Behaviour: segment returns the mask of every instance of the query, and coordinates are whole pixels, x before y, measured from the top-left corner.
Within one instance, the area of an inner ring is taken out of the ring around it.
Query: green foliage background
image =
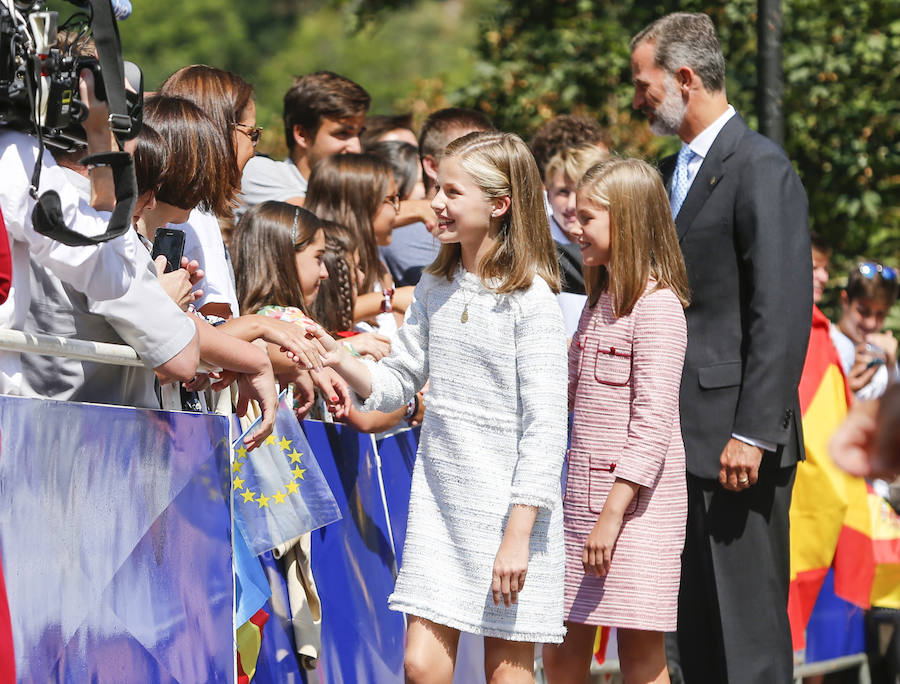
[[[256,86],[259,123],[267,128],[260,149],[275,156],[284,152],[280,121],[281,97],[296,75],[328,67],[361,83],[373,94],[373,113],[412,111],[419,122],[430,110],[453,103],[485,110],[500,127],[529,137],[537,125],[559,113],[581,113],[597,117],[610,130],[619,152],[654,159],[677,148],[677,140],[653,138],[642,116],[632,112],[628,40],[653,18],[671,11],[704,11],[711,15],[719,31],[728,63],[728,97],[752,127],[758,125],[755,105],[756,1],[640,0],[626,4],[603,0],[320,0],[133,0],[134,16],[119,25],[127,58],[143,66],[148,91],[154,89],[170,73],[186,63],[207,63],[239,73]],[[809,194],[812,224],[835,248],[835,273],[844,273],[859,255],[897,265],[900,254],[900,188],[897,85],[900,80],[900,0],[783,0],[786,145]],[[73,7],[61,0],[50,0],[49,5],[67,15]]]

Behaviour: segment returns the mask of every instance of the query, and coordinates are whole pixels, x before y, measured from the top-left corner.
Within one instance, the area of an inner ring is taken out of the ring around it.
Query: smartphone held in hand
[[[164,273],[168,273],[180,268],[185,244],[185,233],[181,230],[165,227],[161,227],[156,230],[153,244],[152,255],[154,262],[158,256],[162,255],[166,257],[167,263]]]

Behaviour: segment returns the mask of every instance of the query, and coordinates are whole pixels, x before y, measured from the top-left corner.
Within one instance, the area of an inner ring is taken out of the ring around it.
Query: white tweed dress
[[[470,633],[521,641],[561,643],[563,636],[564,551],[560,480],[567,439],[567,352],[563,320],[554,294],[539,276],[528,289],[501,296],[484,287],[477,276],[460,269],[452,281],[424,273],[415,291],[414,300],[392,346],[391,356],[371,365],[373,393],[362,405],[363,410],[396,410],[430,379],[427,405],[413,477],[403,563],[389,602],[390,608]],[[530,540],[530,556],[525,585],[516,604],[494,606],[491,590],[493,565],[513,503],[540,507]]]

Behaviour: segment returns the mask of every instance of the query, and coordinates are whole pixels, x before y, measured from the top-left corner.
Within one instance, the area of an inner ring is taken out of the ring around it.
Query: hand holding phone
[[[167,273],[174,271],[181,267],[181,262],[183,254],[185,242],[185,233],[181,230],[165,227],[161,227],[156,230],[153,244],[152,255],[153,260],[162,255],[166,257],[167,264],[164,272]]]

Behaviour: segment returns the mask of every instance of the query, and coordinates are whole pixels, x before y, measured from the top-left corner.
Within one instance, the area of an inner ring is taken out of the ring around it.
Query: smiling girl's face
[[[328,277],[328,273],[323,260],[325,249],[325,238],[323,229],[318,229],[311,240],[299,246],[295,246],[295,261],[302,293],[305,301],[308,304],[312,302],[318,290],[320,281]]]
[[[608,266],[610,258],[610,225],[608,208],[585,197],[580,191],[577,197],[577,214],[582,230],[577,239],[582,254],[584,266]]]

